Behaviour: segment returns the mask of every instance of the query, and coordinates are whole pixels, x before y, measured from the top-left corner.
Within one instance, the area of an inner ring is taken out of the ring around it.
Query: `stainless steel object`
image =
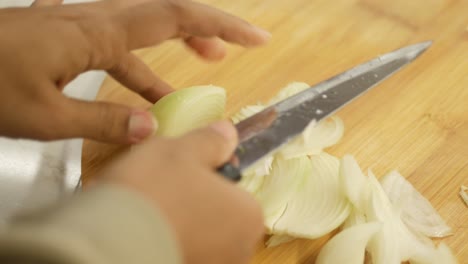
[[[414,60],[433,43],[429,41],[402,48],[380,56],[309,88],[270,107],[240,122],[236,126],[239,134],[240,142],[236,150],[233,162],[227,164],[218,170],[224,176],[235,181],[240,180],[242,172],[263,157],[271,153],[297,136],[312,122],[317,123],[333,114],[344,106],[380,83]]]

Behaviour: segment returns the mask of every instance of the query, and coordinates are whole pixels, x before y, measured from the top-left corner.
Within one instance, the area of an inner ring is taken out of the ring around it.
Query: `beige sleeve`
[[[141,264],[152,263],[177,264],[182,263],[182,258],[170,226],[166,223],[164,218],[155,208],[142,198],[135,194],[116,186],[100,186],[75,196],[53,207],[24,217],[20,220],[14,221],[8,229],[0,235],[0,263],[35,263],[74,264],[123,264],[136,263]]]

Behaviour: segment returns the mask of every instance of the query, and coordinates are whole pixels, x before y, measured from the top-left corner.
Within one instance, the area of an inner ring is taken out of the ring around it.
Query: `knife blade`
[[[234,181],[240,181],[242,172],[258,161],[292,140],[314,121],[316,124],[330,116],[343,107],[397,72],[405,66],[410,63],[431,46],[432,40],[412,45],[384,54],[313,86],[297,94],[283,100],[240,122],[236,126],[239,136],[239,142],[231,162],[218,169],[223,176]]]

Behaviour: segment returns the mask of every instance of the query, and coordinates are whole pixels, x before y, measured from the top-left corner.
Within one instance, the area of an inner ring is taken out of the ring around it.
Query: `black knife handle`
[[[222,166],[223,167],[218,168],[217,172],[219,173],[225,178],[231,181],[235,182],[239,182],[241,179],[242,178],[240,170],[236,167],[230,163],[227,163]]]

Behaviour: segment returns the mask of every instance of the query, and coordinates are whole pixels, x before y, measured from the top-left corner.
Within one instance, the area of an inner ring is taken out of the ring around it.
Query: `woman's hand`
[[[148,112],[123,105],[101,102],[87,102],[65,97],[62,93],[63,87],[81,73],[89,70],[100,69],[106,70],[113,78],[151,102],[155,101],[172,90],[165,82],[156,77],[148,67],[129,51],[158,44],[168,39],[179,38],[205,59],[220,59],[226,54],[221,40],[235,43],[248,47],[264,44],[269,38],[269,34],[237,18],[205,5],[186,0],[111,0],[85,4],[56,6],[63,1],[55,0],[37,0],[33,8],[0,9],[0,135],[4,136],[47,140],[78,137],[83,137],[102,141],[120,143],[137,143],[152,133],[154,128],[151,116]]]
[[[178,139],[171,139],[151,138],[146,142],[137,146],[130,152],[116,161],[102,173],[104,181],[123,186],[130,189],[143,196],[164,214],[175,232],[186,263],[223,264],[238,264],[247,263],[252,256],[263,234],[263,224],[261,211],[259,206],[252,196],[226,180],[216,173],[216,168],[220,166],[230,158],[237,143],[236,129],[229,122],[224,121],[186,135]]]

